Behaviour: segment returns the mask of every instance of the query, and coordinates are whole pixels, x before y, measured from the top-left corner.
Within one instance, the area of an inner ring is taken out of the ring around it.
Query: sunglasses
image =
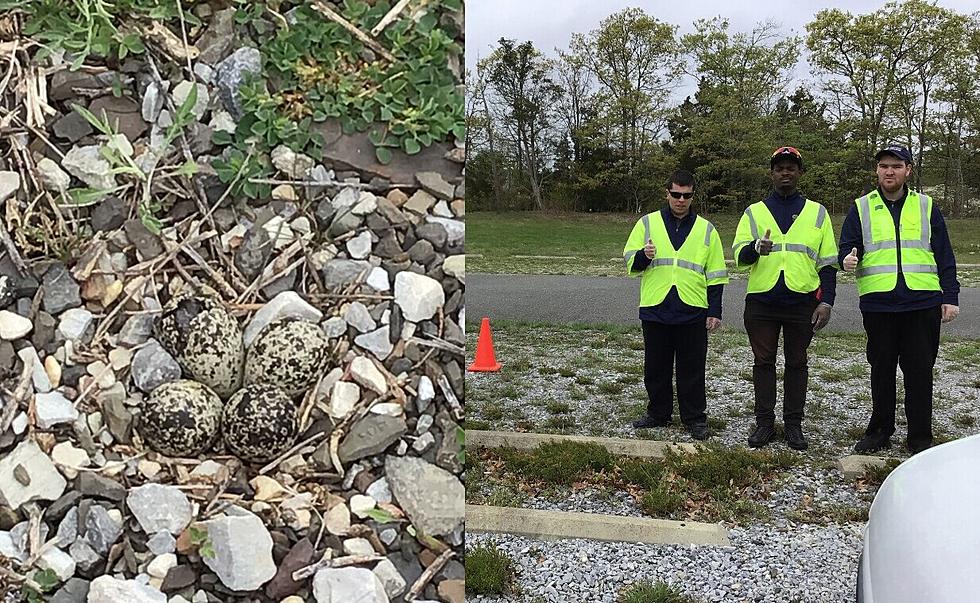
[[[802,159],[801,153],[797,149],[793,147],[785,146],[777,149],[773,152],[772,157],[775,157],[779,155],[790,154],[794,155],[798,158]]]
[[[682,197],[687,200],[693,198],[694,194],[693,192],[682,192],[670,190],[668,192],[671,197],[675,199],[681,199]]]

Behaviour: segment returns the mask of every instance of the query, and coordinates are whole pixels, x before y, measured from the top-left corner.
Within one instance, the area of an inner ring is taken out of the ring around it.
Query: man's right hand
[[[857,254],[857,248],[852,248],[851,252],[843,259],[842,266],[845,271],[854,271],[859,261]]]
[[[770,255],[773,247],[773,243],[771,239],[771,229],[767,229],[762,239],[757,239],[755,247],[758,254],[762,256]]]
[[[656,255],[656,248],[652,241],[653,240],[648,240],[644,248],[644,253],[647,258],[651,260],[655,259]]]

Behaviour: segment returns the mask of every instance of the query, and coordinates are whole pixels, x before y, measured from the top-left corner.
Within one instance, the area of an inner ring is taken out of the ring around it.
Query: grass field
[[[467,214],[467,268],[473,272],[531,274],[572,274],[602,276],[619,276],[623,274],[622,252],[625,241],[638,217],[634,214],[541,213],[537,212],[476,212]],[[980,263],[980,218],[948,219],[950,234],[959,264]],[[725,214],[706,216],[719,231],[727,258],[731,260],[731,247],[740,214]],[[844,215],[834,215],[832,220],[838,240]]]

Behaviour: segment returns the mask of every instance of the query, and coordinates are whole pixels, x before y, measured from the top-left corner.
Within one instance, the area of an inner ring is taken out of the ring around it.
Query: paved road
[[[524,320],[557,323],[571,322],[636,324],[638,320],[639,279],[546,275],[498,275],[472,273],[467,275],[466,311],[470,321],[486,315],[494,319]],[[839,285],[832,318],[826,329],[830,331],[863,332],[855,284],[847,283]],[[943,334],[980,339],[980,288],[964,288],[960,295],[961,313],[955,321],[943,326]],[[742,314],[747,280],[732,280],[724,289],[723,306],[723,325],[743,329]]]

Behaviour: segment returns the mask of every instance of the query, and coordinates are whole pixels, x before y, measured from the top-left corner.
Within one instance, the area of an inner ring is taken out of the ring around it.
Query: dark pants
[[[650,321],[642,321],[645,347],[644,362],[644,381],[649,399],[647,415],[656,420],[670,421],[673,406],[673,387],[674,363],[676,358],[677,397],[681,420],[687,426],[706,423],[705,367],[707,352],[707,332],[705,322],[699,320],[691,324],[671,325]]]
[[[808,377],[808,366],[807,349],[813,337],[812,315],[818,303],[815,299],[811,302],[786,306],[766,304],[751,300],[746,301],[744,323],[754,355],[753,376],[755,395],[755,412],[757,423],[772,425],[775,419],[776,387],[776,362],[780,330],[783,334],[785,365],[783,388],[783,420],[786,425],[802,425]]]
[[[867,346],[867,358],[871,366],[871,381],[873,408],[867,434],[892,435],[895,430],[896,402],[896,368],[900,366],[904,377],[905,393],[905,410],[908,423],[908,443],[931,443],[933,438],[931,425],[932,413],[933,368],[938,353],[941,318],[941,307],[903,312],[863,312],[863,320],[868,339]]]

